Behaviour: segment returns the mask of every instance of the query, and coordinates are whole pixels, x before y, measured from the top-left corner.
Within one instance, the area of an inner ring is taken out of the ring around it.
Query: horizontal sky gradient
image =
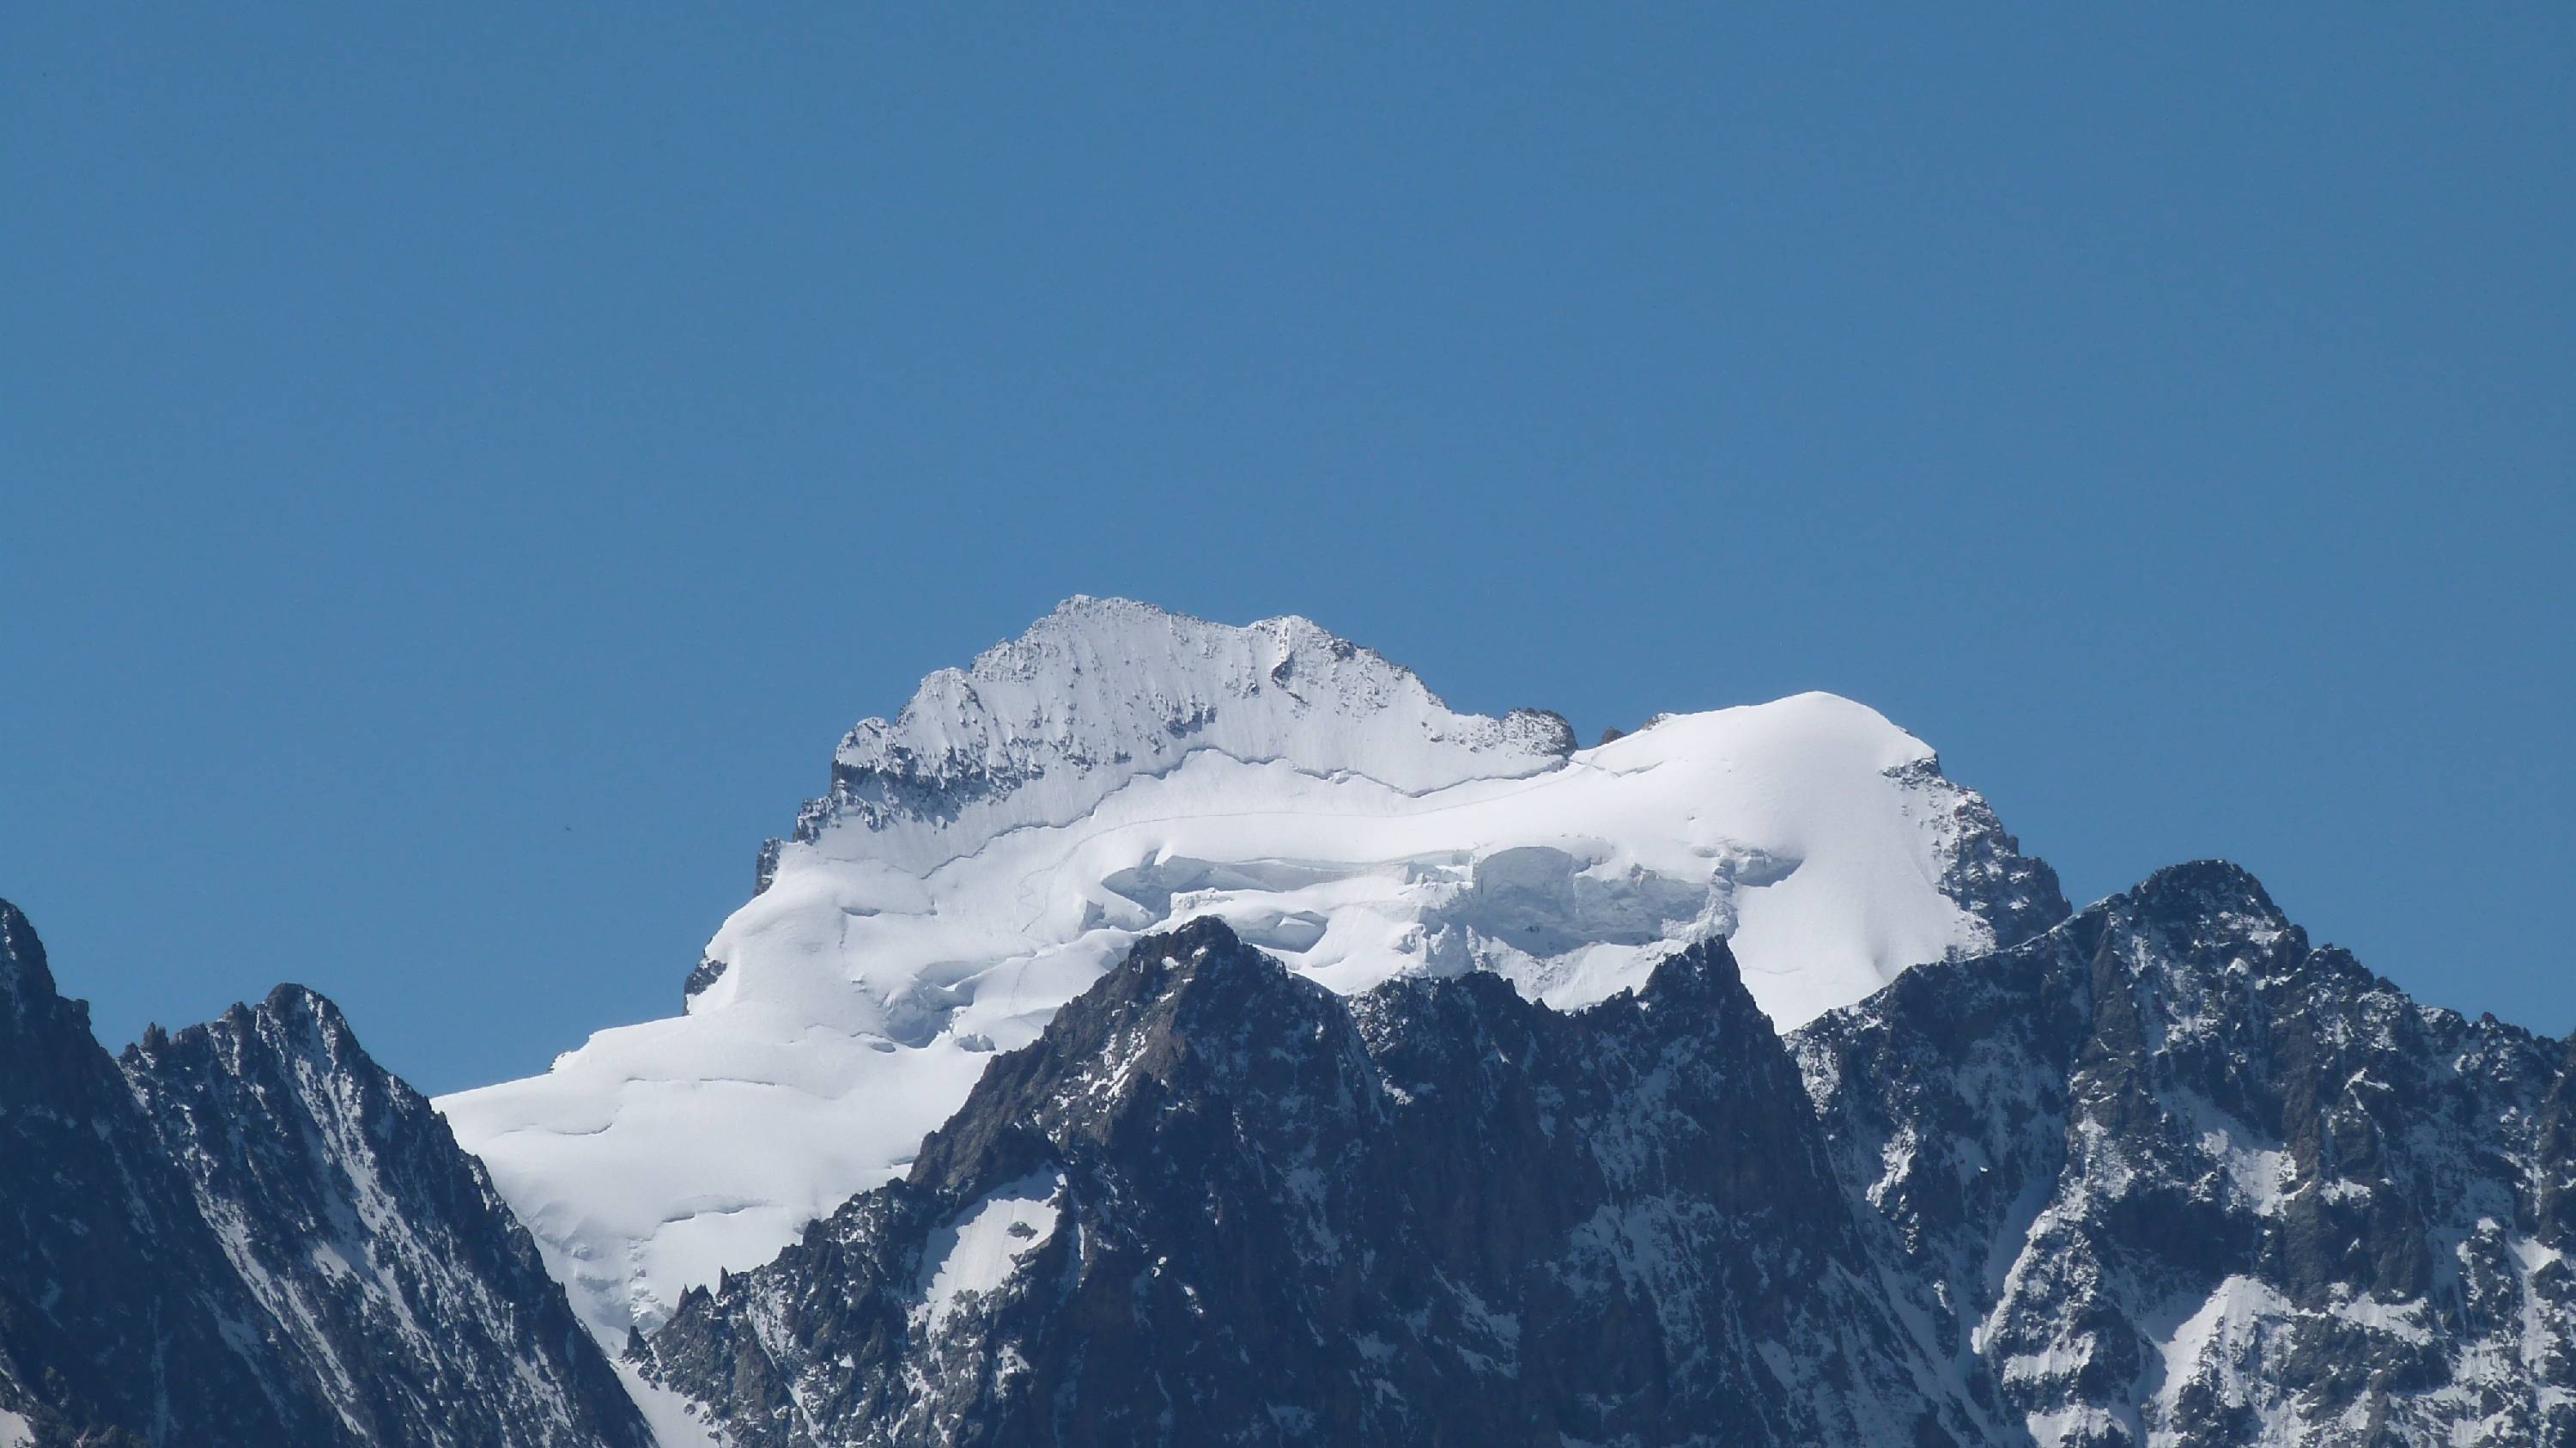
[[[595,1027],[671,1012],[703,939],[750,890],[755,849],[820,788],[838,734],[1076,591],[1127,594],[1229,621],[1298,611],[1412,665],[1459,707],[1554,706],[1584,730],[1821,687],[1868,701],[1932,743],[2085,898],[2187,856],[2244,861],[2298,917],[2432,1003],[2576,1029],[2576,976],[2556,927],[2571,867],[2576,388],[2576,8],[2039,7],[1965,23],[1925,7],[77,6],[0,8],[0,892],[28,909],[111,1045],[296,979],[338,998],[382,1059],[432,1091],[533,1071]]]

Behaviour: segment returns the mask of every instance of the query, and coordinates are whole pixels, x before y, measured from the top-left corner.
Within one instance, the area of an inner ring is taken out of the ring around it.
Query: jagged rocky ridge
[[[548,1074],[439,1104],[490,1167],[573,1302],[542,1280],[529,1240],[424,1102],[368,1063],[329,1004],[296,989],[108,1060],[13,912],[0,925],[0,1443],[636,1443],[643,1429],[584,1328],[620,1342],[670,1448],[720,1424],[736,1444],[1200,1442],[2572,1443],[2570,1229],[2576,1214],[2576,1063],[2567,1044],[2417,1006],[2335,950],[2317,950],[2232,866],[2180,867],[2070,919],[2054,878],[1922,744],[1867,708],[1822,694],[1656,722],[1583,751],[1554,716],[1455,714],[1403,669],[1294,618],[1234,629],[1118,601],[1078,599],[843,741],[829,798],[761,858],[760,893],[711,941],[680,1018],[603,1033]]]
[[[438,1444],[440,1448],[640,1448],[650,1440],[634,1407],[477,1163],[462,1153],[427,1100],[367,1058],[334,1006],[297,986],[174,1036],[155,1030],[119,1064],[91,1036],[85,1005],[58,994],[43,949],[22,913],[0,901],[0,1252],[0,1444],[146,1444],[168,1448]]]
[[[1887,1224],[1895,1267],[1952,1360],[1991,1368],[2008,1406],[2042,1444],[2576,1443],[2576,1211],[2576,1044],[2416,1004],[2338,948],[2314,948],[2247,873],[2220,863],[2170,868],[2030,943],[1982,960],[1917,968],[1859,1007],[1829,1015],[1792,1037],[1845,1189]]]
[[[1499,718],[1454,713],[1409,670],[1299,617],[1274,618],[1236,629],[1128,600],[1076,596],[1020,637],[988,649],[968,668],[934,672],[894,720],[863,719],[836,749],[828,792],[800,810],[795,838],[813,844],[834,824],[848,823],[881,836],[915,827],[946,828],[977,808],[1014,794],[1042,796],[1032,812],[1013,817],[1061,823],[1083,816],[1126,780],[1167,770],[1192,751],[1211,750],[1243,758],[1289,758],[1317,772],[1358,771],[1414,792],[1477,776],[1518,776],[1552,768],[1576,747],[1571,725],[1552,710],[1520,709]],[[1369,727],[1387,715],[1414,726],[1395,739]]]
[[[854,1201],[765,1268],[686,1295],[670,1325],[635,1349],[661,1380],[715,1402],[741,1444],[1354,1442],[1358,1443],[1974,1441],[1980,1426],[1878,1299],[1870,1255],[1801,1110],[1796,1070],[1716,942],[1665,963],[1642,991],[1573,1015],[1529,1003],[1491,974],[1400,980],[1344,1001],[1205,921],[1141,942],[1122,967],[1058,1015],[1039,1044],[1000,1058],[902,1182]]]
[[[1572,1014],[1532,1006],[1488,976],[1397,980],[1350,999],[1317,990],[1208,921],[1145,942],[1024,1050],[1002,1056],[901,1181],[853,1200],[766,1267],[687,1294],[669,1325],[628,1349],[645,1373],[699,1399],[740,1445],[1113,1442],[2331,1444],[2576,1443],[2576,1279],[2570,1273],[2576,1099],[2569,1045],[2416,1005],[2335,949],[2313,949],[2247,874],[2212,863],[2170,869],[2018,948],[1912,971],[1872,999],[1775,1038],[1715,943],[1677,955],[1641,990]]]

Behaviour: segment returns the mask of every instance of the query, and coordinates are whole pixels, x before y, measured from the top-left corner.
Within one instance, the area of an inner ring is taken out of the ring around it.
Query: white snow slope
[[[1639,983],[1663,953],[1712,931],[1729,935],[1754,995],[1783,1029],[1865,996],[1908,965],[1991,947],[1992,929],[1942,890],[1983,802],[1940,776],[1927,747],[1868,708],[1827,694],[1661,720],[1638,733],[1582,751],[1556,716],[1519,712],[1500,720],[1452,712],[1409,672],[1295,617],[1230,628],[1123,601],[1076,598],[966,670],[935,673],[896,720],[862,722],[839,747],[832,796],[811,805],[767,886],[716,933],[686,1016],[598,1033],[542,1075],[440,1100],[463,1145],[481,1156],[589,1323],[615,1347],[630,1323],[656,1324],[686,1287],[765,1262],[811,1219],[902,1171],[924,1135],[959,1107],[993,1052],[1023,1045],[1146,932],[1210,914],[1336,991],[1358,991],[1396,974],[1493,969],[1548,1004],[1578,1007]]]

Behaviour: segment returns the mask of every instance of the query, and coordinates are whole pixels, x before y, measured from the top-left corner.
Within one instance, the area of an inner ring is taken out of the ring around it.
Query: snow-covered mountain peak
[[[2045,930],[2067,913],[2052,873],[2022,853],[1980,796],[1942,777],[1932,749],[1866,706],[1825,693],[1659,720],[1586,751],[1554,714],[1461,715],[1409,671],[1300,618],[1228,627],[1125,601],[1075,599],[964,669],[935,673],[894,720],[860,724],[836,751],[830,791],[763,860],[761,890],[716,932],[689,981],[685,1017],[600,1033],[545,1074],[441,1102],[603,1333],[661,1319],[685,1287],[759,1264],[813,1220],[898,1172],[999,1052],[1023,1045],[1144,937],[1207,916],[1317,985],[1351,995],[1393,978],[1493,971],[1534,1002],[1575,1008],[1645,984],[1659,961],[1694,941],[1727,938],[1751,996],[1783,1029],[1866,996],[1908,965],[1980,952]]]
[[[1278,617],[1237,628],[1127,600],[1075,596],[1018,637],[988,649],[967,668],[933,672],[894,719],[870,718],[854,727],[836,750],[830,794],[808,806],[798,836],[840,854],[931,864],[1001,830],[1077,819],[1130,779],[1167,772],[1192,752],[1208,749],[1248,763],[1283,761],[1314,774],[1357,773],[1411,794],[1479,778],[1518,777],[1554,768],[1573,750],[1573,736],[1562,717],[1518,710],[1500,719],[1451,711],[1414,673],[1301,617]],[[854,828],[870,838],[832,844],[826,837]]]

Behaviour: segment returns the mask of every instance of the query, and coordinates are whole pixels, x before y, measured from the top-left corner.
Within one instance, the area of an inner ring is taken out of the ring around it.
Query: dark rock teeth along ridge
[[[0,1396],[0,1443],[41,1445],[148,1444],[172,1448],[437,1444],[439,1448],[643,1448],[651,1439],[604,1355],[578,1327],[560,1288],[545,1276],[533,1244],[424,1098],[371,1061],[331,1002],[296,986],[176,1034],[155,1029],[117,1062],[91,1036],[85,1006],[57,993],[43,948],[22,913],[0,901]]]
[[[2008,1443],[2066,1445],[2576,1443],[2576,1276],[2570,1276],[2570,1046],[2415,1004],[2337,949],[2314,947],[2243,870],[2208,862],[2172,868],[2011,950],[1911,970],[1875,997],[1777,1038],[1717,942],[1678,953],[1642,989],[1570,1014],[1531,1005],[1491,975],[1399,980],[1346,1000],[1304,981],[1209,920],[1147,939],[1028,1048],[1002,1056],[901,1182],[855,1199],[767,1266],[689,1294],[670,1323],[629,1350],[642,1372],[702,1401],[741,1445],[1209,1443]]]

